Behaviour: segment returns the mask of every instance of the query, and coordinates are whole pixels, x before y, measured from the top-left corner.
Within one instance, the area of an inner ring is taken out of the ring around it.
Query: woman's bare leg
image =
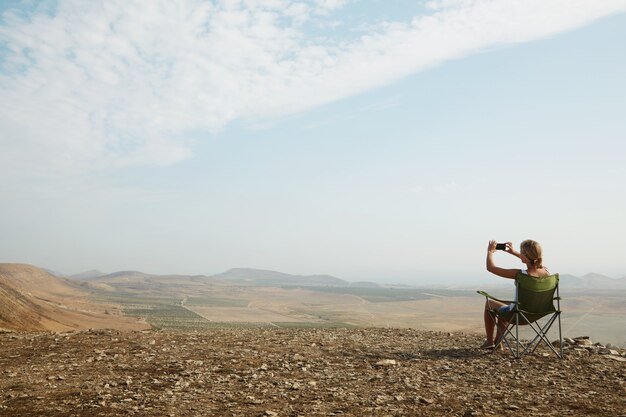
[[[490,344],[494,344],[494,329],[496,325],[495,321],[491,315],[488,310],[492,309],[496,310],[506,304],[493,300],[487,300],[485,304],[484,315],[484,321],[486,337],[486,341]]]
[[[509,322],[501,319],[499,319],[497,325],[498,328],[497,333],[496,342],[506,330],[508,326]],[[502,349],[503,348],[502,344],[500,344],[500,348]]]

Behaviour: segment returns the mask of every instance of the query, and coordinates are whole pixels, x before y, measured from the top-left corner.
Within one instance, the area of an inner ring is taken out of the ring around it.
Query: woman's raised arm
[[[496,275],[506,278],[510,279],[514,279],[520,270],[518,269],[507,269],[501,268],[496,266],[493,260],[493,255],[496,251],[496,244],[497,244],[495,240],[490,240],[488,246],[486,262],[486,269],[490,272]],[[507,242],[507,244],[507,250],[509,247]],[[510,246],[511,250],[512,250],[512,245]]]

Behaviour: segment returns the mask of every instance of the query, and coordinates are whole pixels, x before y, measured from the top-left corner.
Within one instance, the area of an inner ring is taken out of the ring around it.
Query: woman
[[[519,258],[526,265],[526,269],[506,269],[496,266],[493,260],[493,255],[496,251],[496,241],[493,240],[489,241],[486,262],[486,267],[488,271],[503,278],[514,279],[520,273],[534,277],[543,277],[551,275],[542,262],[542,249],[538,242],[531,240],[525,240],[520,245],[520,252],[515,251],[511,242],[506,242],[504,251]],[[484,318],[486,339],[481,348],[490,349],[494,349],[494,328],[496,324],[492,316],[489,314],[488,309],[497,310],[500,312],[508,312],[514,305],[514,303],[509,305],[493,300],[487,300],[485,304]],[[507,322],[501,321],[498,323],[499,333],[503,332],[508,324]]]

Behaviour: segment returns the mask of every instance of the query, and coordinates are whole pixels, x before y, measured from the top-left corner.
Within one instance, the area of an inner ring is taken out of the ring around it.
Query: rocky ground
[[[624,351],[595,346],[589,341],[579,341],[566,349],[566,357],[562,361],[547,350],[539,350],[531,356],[516,360],[501,352],[492,354],[478,349],[480,336],[395,329],[217,329],[200,333],[91,331],[60,333],[0,333],[0,416],[436,416],[569,416],[626,416],[626,359]]]

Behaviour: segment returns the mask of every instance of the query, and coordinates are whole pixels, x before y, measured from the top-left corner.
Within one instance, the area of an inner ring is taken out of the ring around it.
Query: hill
[[[568,274],[562,274],[560,277],[560,285],[562,288],[573,289],[596,289],[603,290],[622,289],[626,289],[626,278],[616,279],[603,275],[595,273],[589,273],[580,277]]]
[[[72,275],[68,278],[70,278],[74,280],[85,280],[97,278],[106,274],[98,270],[90,270],[77,274]]]
[[[254,285],[288,285],[311,286],[350,286],[349,282],[329,275],[310,275],[306,276],[300,275],[293,275],[275,271],[254,269],[250,268],[234,268],[225,272],[211,276],[210,278],[228,281],[234,281]]]
[[[109,284],[132,285],[137,284],[160,285],[166,283],[170,285],[180,284],[185,285],[192,283],[234,284],[252,286],[287,286],[318,287],[322,286],[335,287],[374,288],[389,288],[387,287],[414,289],[422,287],[411,285],[389,285],[367,281],[350,282],[333,276],[320,274],[312,275],[295,275],[277,271],[248,268],[233,268],[224,272],[209,276],[201,275],[189,275],[175,274],[163,275],[146,273],[132,270],[115,272],[106,274],[96,270],[88,271],[70,276],[71,280],[82,282],[85,287],[99,286],[95,283]],[[589,273],[581,277],[565,273],[560,275],[561,289],[606,290],[621,289],[626,290],[626,277],[617,279],[596,273]],[[502,287],[509,287],[508,282],[495,281],[483,287],[495,288]],[[443,288],[451,289],[475,289],[476,285],[469,286],[465,284],[461,286],[455,285],[448,285]],[[59,277],[63,277],[63,275],[51,273]]]
[[[105,283],[113,283],[117,282],[124,283],[136,283],[140,282],[143,283],[156,275],[149,274],[138,271],[120,271],[107,274],[86,273],[80,274],[76,276],[72,276],[71,278],[79,281],[95,281]]]
[[[20,331],[65,330],[95,328],[139,329],[149,327],[133,319],[124,317],[118,309],[113,306],[96,304],[87,299],[88,293],[79,288],[70,281],[66,279],[54,276],[42,269],[30,265],[20,264],[0,264],[0,328]]]

